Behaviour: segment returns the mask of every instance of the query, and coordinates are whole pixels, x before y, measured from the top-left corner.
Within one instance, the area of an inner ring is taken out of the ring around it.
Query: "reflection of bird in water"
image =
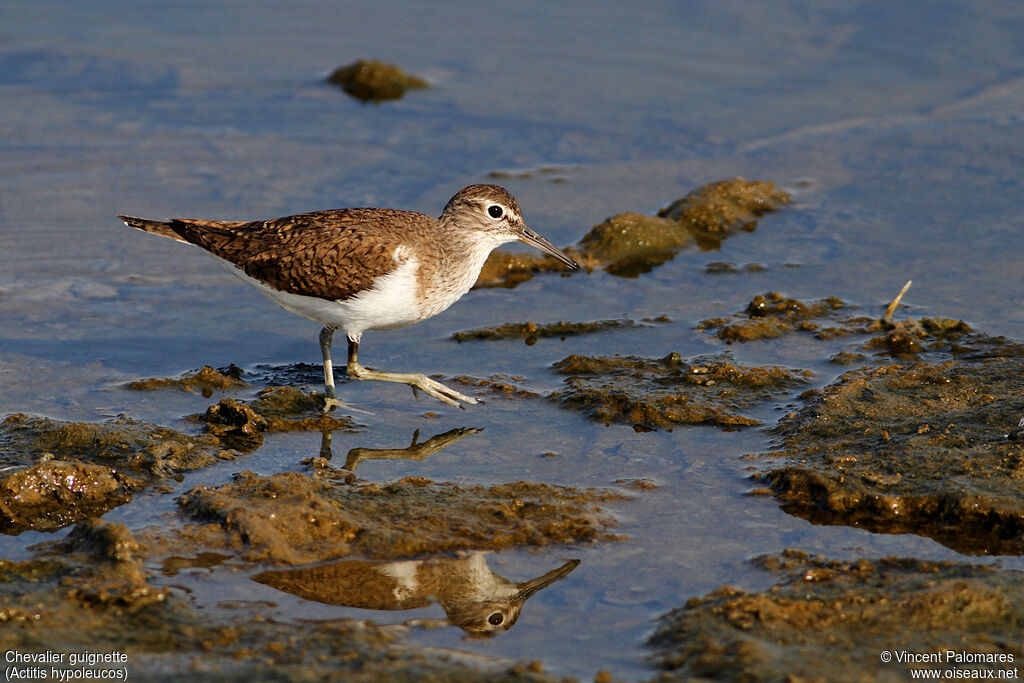
[[[523,604],[529,597],[567,575],[579,564],[579,560],[572,560],[537,578],[517,583],[495,574],[490,568],[483,553],[475,552],[459,558],[438,558],[382,563],[355,560],[295,569],[266,571],[253,577],[255,581],[302,598],[335,605],[378,610],[404,610],[424,607],[436,601],[444,610],[450,622],[475,636],[489,636],[506,630],[516,623]]]

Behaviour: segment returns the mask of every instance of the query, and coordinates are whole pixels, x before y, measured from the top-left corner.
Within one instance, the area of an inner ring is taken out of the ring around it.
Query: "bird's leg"
[[[322,353],[324,378],[325,382],[325,399],[324,412],[328,412],[334,408],[344,406],[344,404],[336,398],[336,391],[333,372],[333,365],[331,357],[331,346],[334,330],[325,326],[321,331],[319,336],[319,340]]]
[[[358,342],[349,338],[348,343],[348,355],[347,372],[349,377],[358,380],[375,380],[402,383],[422,390],[429,395],[450,405],[460,407],[459,402],[470,404],[478,403],[477,399],[464,395],[452,389],[437,381],[420,374],[388,373],[368,369],[360,365],[357,360]]]

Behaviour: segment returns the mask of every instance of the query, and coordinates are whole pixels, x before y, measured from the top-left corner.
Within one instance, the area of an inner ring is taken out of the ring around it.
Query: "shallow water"
[[[354,3],[106,3],[98,10],[73,2],[5,2],[0,59],[0,416],[19,411],[89,421],[121,413],[170,425],[213,402],[196,395],[142,394],[118,388],[129,379],[170,376],[196,367],[317,362],[316,327],[272,305],[193,249],[125,229],[113,215],[267,218],[316,208],[383,205],[437,214],[454,190],[502,170],[530,225],[559,245],[571,243],[608,215],[624,211],[652,212],[707,181],[734,176],[773,181],[795,193],[794,205],[729,238],[718,252],[685,251],[650,273],[629,279],[606,275],[537,277],[515,289],[474,290],[445,314],[409,329],[366,334],[360,360],[373,367],[483,376],[499,373],[524,376],[536,390],[558,388],[550,364],[572,353],[690,356],[726,349],[742,364],[779,363],[813,370],[820,386],[844,370],[825,361],[846,342],[774,341],[728,346],[692,328],[699,320],[738,312],[754,295],[773,289],[801,299],[835,296],[875,313],[910,279],[909,313],[961,318],[983,331],[1024,339],[1024,220],[1019,209],[1024,168],[1024,13],[1015,2],[782,3],[770,10],[738,2],[656,4],[637,10],[615,2],[594,3],[585,12],[538,2],[497,6]],[[660,486],[613,507],[628,542],[492,554],[495,572],[521,581],[573,557],[582,562],[571,575],[529,600],[516,627],[491,641],[464,640],[458,628],[412,630],[411,642],[495,656],[540,659],[551,672],[590,677],[600,668],[629,679],[649,676],[643,644],[656,616],[723,584],[762,589],[771,578],[745,564],[749,557],[790,547],[837,556],[962,557],[928,539],[818,526],[784,514],[771,498],[750,497],[746,454],[769,450],[769,436],[758,430],[726,432],[704,426],[638,434],[626,426],[604,427],[546,401],[494,399],[464,412],[412,397],[403,386],[342,383],[345,399],[371,412],[360,434],[335,434],[335,457],[353,447],[395,448],[460,426],[484,429],[422,462],[372,461],[359,465],[359,477],[380,482],[412,474],[442,481],[497,483],[522,479],[605,488],[622,479],[650,479]],[[272,600],[284,618],[364,617],[387,623],[442,614],[436,606],[412,612],[382,613],[307,603],[232,573],[202,570],[165,578],[206,611],[232,600]],[[431,80],[434,87],[379,106],[361,104],[320,81],[333,68],[362,57],[386,59]],[[508,322],[658,317],[673,323],[569,339],[455,343],[452,331]],[[190,474],[174,491],[223,482],[241,468],[265,474],[294,469],[319,450],[320,434],[281,434],[252,455]],[[104,517],[137,528],[174,514],[173,495],[146,493]],[[43,533],[0,538],[0,555],[18,559]],[[713,261],[762,264],[762,271],[711,275],[704,267]],[[773,424],[793,397],[748,413]],[[1021,567],[1020,558],[999,558],[1004,567]]]

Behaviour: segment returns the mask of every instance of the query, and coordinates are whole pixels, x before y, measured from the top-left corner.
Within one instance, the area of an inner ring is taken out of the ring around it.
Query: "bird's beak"
[[[561,566],[547,573],[542,576],[517,585],[519,590],[516,596],[517,600],[525,600],[540,590],[548,586],[572,572],[581,562],[575,559],[567,562]]]
[[[554,257],[571,269],[577,271],[582,269],[577,262],[571,258],[549,241],[528,228],[524,226],[517,231],[520,240]]]

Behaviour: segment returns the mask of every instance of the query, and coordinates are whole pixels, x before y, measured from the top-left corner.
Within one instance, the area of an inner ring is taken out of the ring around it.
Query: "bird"
[[[350,379],[404,383],[450,405],[475,404],[479,401],[422,374],[385,372],[362,367],[357,358],[364,331],[396,329],[428,319],[444,311],[472,288],[490,252],[500,245],[519,240],[550,255],[575,272],[581,269],[577,261],[526,225],[517,201],[508,190],[498,185],[476,184],[462,188],[447,202],[439,218],[412,211],[368,207],[320,210],[263,221],[232,221],[174,218],[164,221],[118,215],[127,226],[201,248],[231,272],[287,310],[322,325],[319,340],[323,364],[325,412],[345,405],[337,398],[331,351],[334,332],[341,329],[348,341],[347,374]]]

